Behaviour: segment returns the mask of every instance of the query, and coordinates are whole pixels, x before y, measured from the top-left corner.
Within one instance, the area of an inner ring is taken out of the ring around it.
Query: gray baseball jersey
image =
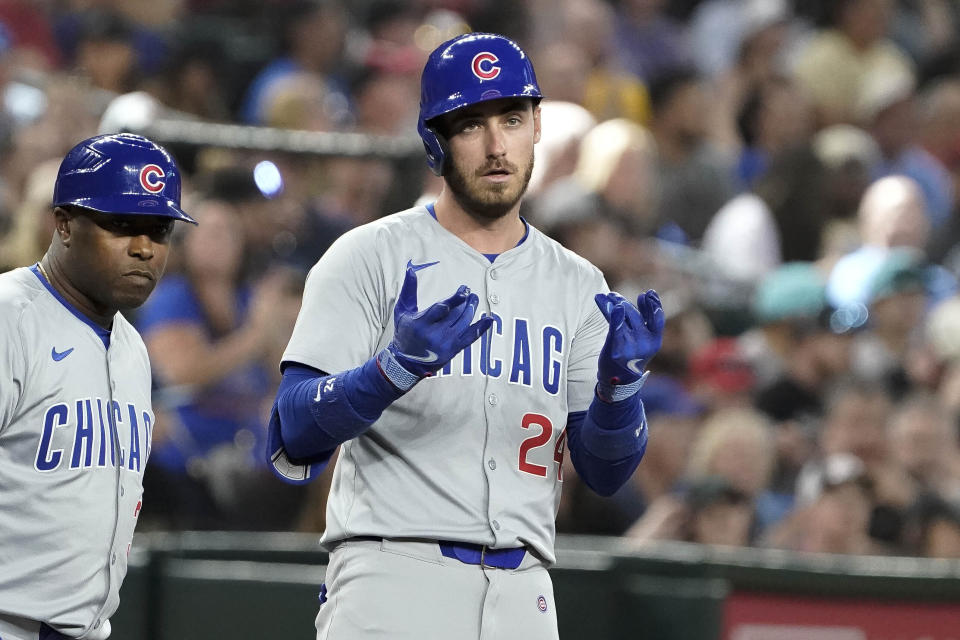
[[[503,548],[530,545],[551,563],[554,559],[555,518],[560,496],[567,413],[587,410],[595,391],[597,358],[609,327],[594,303],[593,295],[609,290],[599,270],[532,227],[523,243],[499,255],[493,263],[440,225],[425,207],[416,207],[357,228],[342,236],[309,272],[301,310],[283,360],[302,363],[330,373],[356,368],[389,344],[393,334],[393,312],[409,260],[417,270],[419,309],[448,297],[463,283],[481,297],[480,311],[492,314],[496,320],[487,334],[455,357],[437,376],[423,380],[386,410],[367,432],[341,447],[328,502],[324,544],[355,536],[372,536],[455,540]]]
[[[73,310],[41,277],[34,267],[0,273],[0,500],[0,614],[42,621],[67,635],[97,640],[109,636],[109,618],[118,607],[118,591],[127,569],[127,557],[141,504],[143,471],[149,455],[153,423],[150,368],[146,349],[138,333],[119,313],[115,316],[108,349],[85,318]]]

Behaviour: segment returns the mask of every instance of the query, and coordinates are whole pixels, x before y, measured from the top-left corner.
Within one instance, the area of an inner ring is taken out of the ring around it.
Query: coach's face
[[[116,311],[140,306],[151,293],[164,271],[174,222],[173,218],[161,216],[103,214],[88,210],[56,208],[57,231],[66,249],[66,264],[72,284],[91,307],[88,311],[97,316],[112,316]]]
[[[445,179],[458,203],[468,212],[483,218],[499,218],[511,211],[520,200],[529,182],[534,162],[534,144],[540,140],[540,108],[533,106],[531,99],[503,98],[465,107],[446,115],[442,124],[448,140],[451,164]]]

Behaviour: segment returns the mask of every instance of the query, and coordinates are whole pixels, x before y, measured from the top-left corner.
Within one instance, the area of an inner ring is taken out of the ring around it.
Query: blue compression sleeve
[[[314,369],[293,363],[285,367],[276,402],[283,444],[291,457],[299,459],[313,458],[325,452],[332,452],[338,445],[362,434],[376,420],[387,406],[402,395],[381,373],[375,358],[358,368],[329,376]]]
[[[610,404],[595,397],[587,412],[569,413],[567,425],[567,441],[571,457],[578,474],[591,489],[602,496],[612,495],[630,478],[642,458],[646,448],[648,431],[642,403],[638,394]]]

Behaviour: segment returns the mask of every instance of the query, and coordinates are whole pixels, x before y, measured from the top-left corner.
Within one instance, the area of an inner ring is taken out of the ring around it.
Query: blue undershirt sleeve
[[[298,363],[287,363],[283,370],[283,377],[278,391],[273,414],[279,425],[280,436],[287,453],[293,459],[314,459],[332,454],[338,445],[362,434],[378,419],[385,408],[402,395],[381,373],[375,357],[358,368],[330,375]]]
[[[595,492],[602,496],[611,496],[631,477],[642,458],[647,444],[648,431],[642,403],[638,394],[610,404],[595,397],[587,412],[576,412],[568,414],[567,431],[567,441],[572,461],[581,479]]]

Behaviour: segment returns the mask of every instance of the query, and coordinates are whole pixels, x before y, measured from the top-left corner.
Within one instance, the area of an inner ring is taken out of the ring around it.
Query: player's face
[[[451,159],[451,167],[445,178],[456,200],[466,211],[479,217],[493,219],[501,217],[513,210],[525,192],[532,172],[534,159],[534,145],[540,139],[540,110],[528,99],[507,98],[484,102],[455,111],[444,122]]]
[[[91,305],[94,313],[108,315],[118,310],[138,307],[146,300],[162,275],[166,264],[174,219],[162,216],[126,215],[106,215],[87,210],[70,215],[67,258],[71,281]]]

